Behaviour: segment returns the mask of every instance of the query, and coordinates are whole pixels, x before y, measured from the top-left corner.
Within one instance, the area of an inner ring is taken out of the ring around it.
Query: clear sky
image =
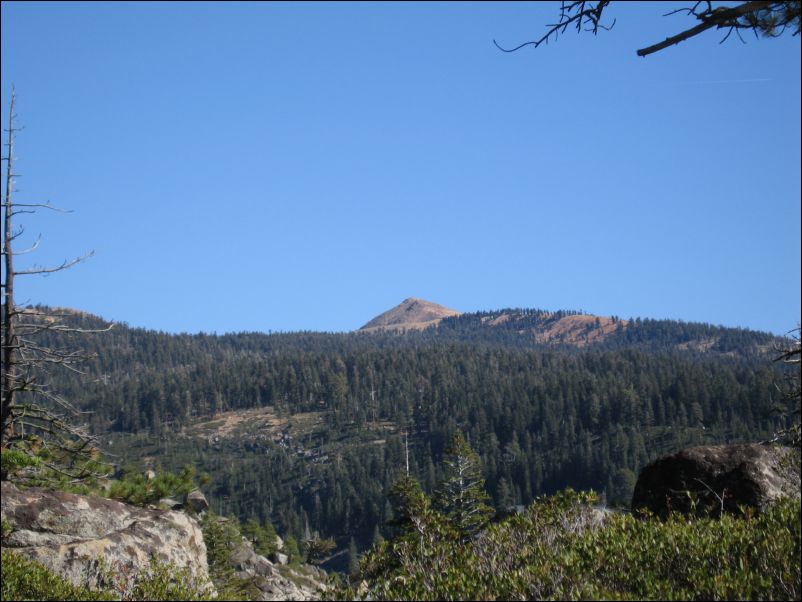
[[[93,249],[94,258],[61,274],[17,279],[17,301],[78,308],[133,325],[169,331],[350,330],[413,295],[463,311],[518,307],[583,310],[594,314],[682,319],[785,333],[800,320],[800,38],[727,40],[713,31],[643,59],[634,51],[694,25],[686,16],[661,16],[682,3],[614,3],[607,9],[616,26],[596,36],[571,32],[547,46],[504,55],[491,41],[510,46],[538,37],[557,17],[559,3],[144,3],[2,2],[2,121],[5,128],[11,85],[16,84],[19,133],[16,148],[17,201],[49,201],[74,213],[19,216],[27,231],[20,248],[43,234],[40,249],[19,259],[20,266],[57,263]]]

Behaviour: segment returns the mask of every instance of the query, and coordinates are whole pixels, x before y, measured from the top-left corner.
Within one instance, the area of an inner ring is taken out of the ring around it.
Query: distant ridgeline
[[[281,533],[302,536],[307,526],[347,547],[352,535],[362,550],[391,517],[386,494],[405,464],[408,443],[410,468],[428,491],[437,483],[444,446],[458,428],[480,455],[489,493],[498,508],[530,502],[535,496],[568,487],[604,491],[609,501],[628,504],[637,471],[651,459],[689,444],[763,440],[790,421],[791,408],[783,407],[775,386],[782,382],[782,367],[772,361],[783,340],[766,333],[663,320],[605,318],[570,312],[513,309],[446,316],[430,327],[346,333],[246,333],[226,335],[174,335],[117,325],[110,332],[82,335],[50,332],[43,344],[80,349],[95,354],[82,377],[65,371],[51,373],[53,388],[91,413],[87,419],[119,463],[158,464],[170,471],[190,462],[213,476],[208,498],[215,510],[272,521]],[[66,322],[89,330],[106,324],[96,316],[64,310]]]
[[[560,348],[564,350],[592,347],[597,350],[636,348],[654,351],[684,350],[738,355],[745,358],[763,357],[779,339],[771,334],[699,323],[691,323],[672,320],[630,319],[626,320],[616,317],[599,317],[575,311],[549,311],[525,309],[507,309],[495,311],[469,313],[443,319],[437,326],[418,333],[406,333],[410,339],[416,334],[422,339],[436,341],[472,342],[530,349]]]

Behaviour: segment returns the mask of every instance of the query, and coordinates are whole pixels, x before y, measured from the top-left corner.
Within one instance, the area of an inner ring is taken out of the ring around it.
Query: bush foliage
[[[73,600],[77,601],[94,600],[159,600],[170,601],[211,600],[210,590],[206,584],[196,582],[186,569],[182,569],[153,559],[147,571],[138,578],[129,590],[116,588],[99,591],[93,591],[73,584],[52,572],[42,565],[10,550],[3,549],[0,553],[2,557],[2,579],[0,583],[0,600]],[[106,581],[115,583],[114,575],[110,572]]]
[[[199,486],[195,483],[195,468],[190,465],[185,465],[178,474],[167,472],[158,473],[154,478],[149,479],[143,474],[132,470],[124,472],[121,479],[112,482],[108,497],[136,505],[143,505],[156,502],[161,499],[172,496],[183,496]]]
[[[113,600],[119,599],[110,592],[93,592],[74,585],[51,572],[40,564],[8,550],[4,549],[0,552],[2,567],[2,580],[0,580],[0,599],[5,600]]]
[[[454,545],[454,534],[445,518],[427,505],[412,526],[390,542],[381,542],[363,557],[358,574],[347,584],[340,584],[328,593],[329,599],[512,600],[540,599],[709,600],[746,599],[798,600],[800,596],[800,500],[785,498],[759,516],[700,518],[674,514],[664,521],[652,517],[640,518],[624,513],[601,513],[592,507],[596,495],[568,491],[536,501],[524,512],[492,525],[464,545]]]

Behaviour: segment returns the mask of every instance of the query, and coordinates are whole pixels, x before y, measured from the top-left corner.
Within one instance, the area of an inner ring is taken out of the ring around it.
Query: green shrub
[[[91,591],[83,587],[78,587],[47,569],[41,564],[9,550],[4,549],[0,553],[2,557],[2,579],[0,583],[1,600],[120,600],[120,593],[111,590]],[[180,569],[169,563],[162,562],[154,558],[146,571],[137,578],[130,590],[122,593],[122,600],[162,600],[166,601],[197,600],[211,600],[209,585],[194,579],[187,569]],[[111,584],[115,583],[115,573],[106,568],[104,581]]]
[[[5,519],[0,519],[0,534],[3,540],[4,539],[13,532],[13,527],[10,522]]]
[[[20,450],[12,449],[5,449],[0,452],[0,474],[2,474],[4,479],[12,475],[19,470],[28,467],[40,467],[43,461],[37,456],[32,456]]]
[[[19,485],[31,487],[44,487],[78,493],[97,493],[99,479],[107,475],[111,469],[110,465],[104,462],[99,451],[94,448],[84,449],[82,445],[77,448],[67,442],[60,442],[64,445],[43,445],[43,439],[34,435],[30,435],[14,443],[14,447],[0,451],[0,479],[10,480]]]
[[[118,598],[110,592],[94,592],[73,585],[64,579],[54,574],[39,563],[28,559],[9,550],[3,549],[0,553],[2,560],[2,578],[0,582],[0,599],[5,600],[114,600]]]
[[[729,599],[800,599],[800,509],[798,500],[785,499],[758,517],[737,518],[729,515],[716,519],[708,518],[696,519],[674,514],[665,522],[654,519],[640,520],[628,515],[614,516],[605,527],[583,537],[574,548],[583,569],[595,577],[581,595],[601,597],[614,595],[631,598],[724,600]]]
[[[209,584],[198,582],[186,568],[178,568],[168,563],[161,562],[153,558],[147,571],[137,579],[132,589],[124,598],[130,600],[151,600],[174,601],[213,600]]]
[[[710,518],[695,518],[677,514],[664,521],[654,518],[638,519],[628,514],[610,514],[600,527],[591,506],[595,496],[568,491],[538,500],[523,513],[491,526],[465,545],[454,545],[453,536],[440,528],[437,514],[417,518],[417,529],[407,531],[390,542],[383,542],[365,555],[352,585],[343,583],[328,592],[329,599],[452,599],[541,599],[710,600],[747,599],[799,600],[801,593],[799,552],[802,542],[799,498],[783,499],[758,516]]]
[[[193,466],[187,465],[177,474],[166,472],[157,474],[155,478],[149,479],[141,473],[130,471],[124,473],[121,479],[113,482],[108,493],[108,497],[136,505],[143,505],[156,502],[162,498],[173,496],[183,496],[197,488],[195,481],[195,470]]]

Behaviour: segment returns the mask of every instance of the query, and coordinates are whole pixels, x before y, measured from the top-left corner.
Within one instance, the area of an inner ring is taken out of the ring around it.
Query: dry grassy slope
[[[620,324],[622,329],[628,326],[628,320],[615,321],[609,317],[582,314],[565,316],[559,319],[552,320],[553,314],[546,314],[546,319],[541,327],[530,329],[523,329],[519,331],[522,335],[529,330],[538,343],[554,342],[575,345],[581,347],[588,344],[602,341],[617,330]],[[516,316],[514,313],[503,313],[497,316],[483,319],[483,323],[489,326],[498,326],[515,320]]]
[[[554,340],[558,340],[565,343],[582,346],[603,340],[617,329],[619,322],[625,329],[628,325],[628,320],[621,320],[617,323],[608,317],[589,315],[573,315],[566,316],[551,324],[544,330],[536,335],[539,342],[548,342]]]
[[[376,317],[358,330],[365,332],[371,332],[381,330],[393,330],[397,331],[410,330],[419,330],[438,324],[443,318],[460,315],[460,312],[418,298],[407,298],[399,305]]]

